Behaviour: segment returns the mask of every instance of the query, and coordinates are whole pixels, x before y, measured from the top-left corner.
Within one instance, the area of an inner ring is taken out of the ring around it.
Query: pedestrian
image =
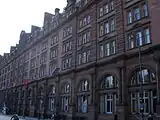
[[[153,117],[151,113],[148,118],[148,120],[153,120]]]

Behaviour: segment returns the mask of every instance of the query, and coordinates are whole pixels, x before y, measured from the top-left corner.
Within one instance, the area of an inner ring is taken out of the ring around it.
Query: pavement
[[[11,116],[4,115],[0,115],[0,120],[10,120],[11,118]],[[20,117],[20,120],[24,120],[26,119],[21,119]]]
[[[0,114],[0,120],[10,120],[12,116],[10,115],[4,115]],[[39,120],[38,118],[26,117],[25,118],[20,116],[19,115],[20,120]],[[41,120],[50,120],[52,119],[39,119]]]

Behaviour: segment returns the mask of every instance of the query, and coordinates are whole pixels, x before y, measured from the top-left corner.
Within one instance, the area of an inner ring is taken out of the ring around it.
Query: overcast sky
[[[0,53],[2,56],[4,52],[8,53],[10,49],[10,45],[11,46],[17,45],[15,44],[18,43],[19,37],[21,30],[25,30],[26,32],[30,32],[31,25],[36,25],[42,27],[44,16],[44,12],[54,13],[55,8],[57,7],[61,9],[61,13],[66,5],[66,1],[68,0],[0,0]]]

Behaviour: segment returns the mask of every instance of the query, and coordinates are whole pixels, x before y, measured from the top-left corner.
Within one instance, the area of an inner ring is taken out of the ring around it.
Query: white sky
[[[31,26],[32,25],[36,25],[42,27],[44,16],[44,12],[54,13],[54,11],[56,7],[61,9],[61,13],[66,5],[66,1],[68,0],[0,0],[0,53],[2,56],[4,52],[8,53],[10,50],[10,46],[14,46],[19,41],[19,37],[21,30],[25,30],[26,32],[30,32]]]

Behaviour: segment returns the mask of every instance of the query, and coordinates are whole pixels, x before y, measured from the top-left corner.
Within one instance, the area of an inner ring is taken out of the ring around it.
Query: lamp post
[[[141,119],[142,120],[144,119],[143,112],[144,112],[144,108],[143,95],[144,94],[143,91],[143,83],[142,70],[141,57],[141,46],[142,38],[138,35],[136,35],[137,42],[138,46],[138,54],[139,58],[138,56],[139,66],[139,73],[137,74],[139,74],[140,88],[140,105]]]

